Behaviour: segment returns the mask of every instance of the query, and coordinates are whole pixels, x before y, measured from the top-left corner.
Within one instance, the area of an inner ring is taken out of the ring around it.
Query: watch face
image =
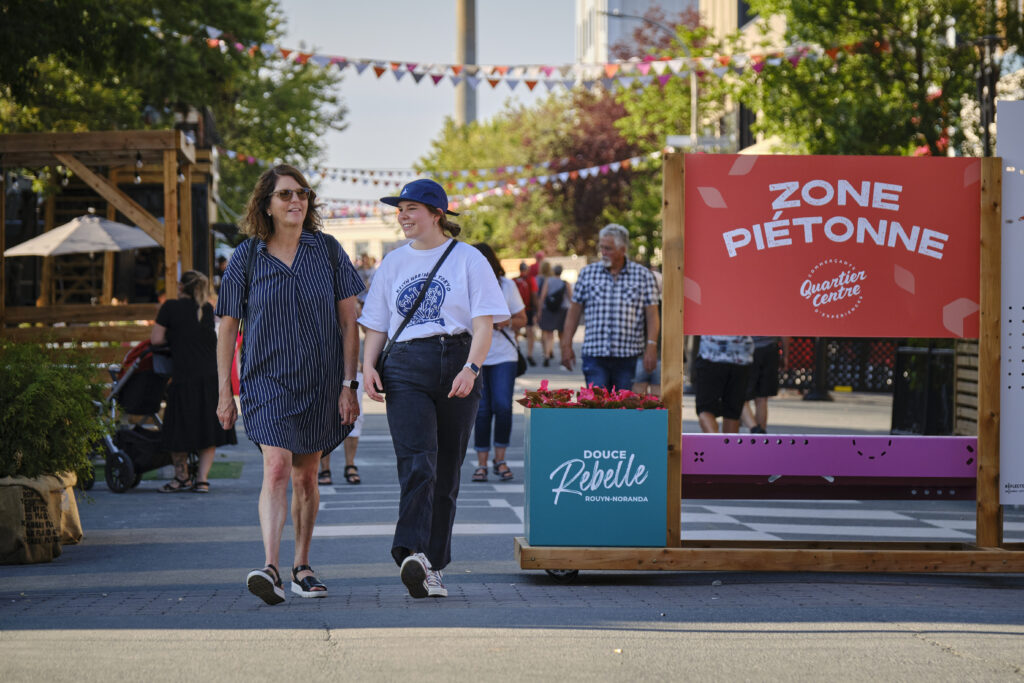
[[[343,380],[343,386],[349,387],[353,390],[357,389],[360,383],[356,380],[346,381]]]

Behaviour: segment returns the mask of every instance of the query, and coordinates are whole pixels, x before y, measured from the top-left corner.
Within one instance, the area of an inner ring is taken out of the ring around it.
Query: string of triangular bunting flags
[[[322,68],[352,69],[358,76],[369,70],[379,79],[389,72],[397,82],[407,78],[416,85],[427,79],[436,86],[446,80],[454,86],[463,83],[474,89],[486,85],[496,88],[500,83],[512,90],[522,84],[531,91],[542,83],[549,92],[558,86],[569,90],[580,85],[589,90],[599,86],[605,89],[643,87],[656,83],[663,86],[674,77],[688,77],[691,71],[714,74],[719,77],[751,69],[757,73],[767,66],[779,66],[786,63],[796,66],[802,59],[819,59],[825,56],[835,61],[840,55],[866,50],[889,51],[888,43],[881,41],[862,41],[825,49],[802,46],[786,46],[767,53],[755,52],[685,58],[647,56],[639,60],[598,64],[527,65],[426,63],[336,56],[280,47],[271,43],[244,45],[219,29],[204,24],[208,47],[225,51],[232,49],[254,55],[259,52],[268,57],[277,55],[300,64],[312,64]]]
[[[469,206],[492,196],[517,195],[546,185],[606,175],[640,167],[646,162],[661,159],[663,150],[637,155],[620,160],[581,168],[513,178],[470,181],[442,182],[451,194],[449,201],[453,210],[459,206]],[[362,217],[383,215],[381,206],[371,200],[345,200],[326,198],[322,200],[327,205],[322,215],[329,218]],[[225,156],[246,163],[267,167],[273,165],[269,162],[235,152],[224,150]],[[373,184],[385,187],[400,187],[404,181],[379,180]],[[315,168],[305,168],[302,172],[313,180],[318,172]],[[467,190],[480,190],[470,194],[456,194]],[[421,177],[436,177],[436,174],[424,173]]]
[[[348,181],[385,188],[399,188],[414,177],[428,177],[437,180],[450,192],[461,192],[467,190],[492,190],[499,187],[526,186],[557,181],[562,182],[615,172],[639,163],[644,159],[644,154],[617,161],[572,169],[564,168],[571,160],[565,157],[556,162],[501,166],[490,169],[478,169],[416,174],[412,171],[384,171],[377,169],[360,169],[361,175],[357,173],[349,175],[338,169],[321,166],[310,166],[299,169],[311,180]],[[218,152],[230,159],[262,167],[270,167],[275,163],[236,151],[218,147]],[[402,177],[395,179],[391,176],[383,177],[383,173],[400,173]],[[487,174],[494,174],[498,177],[487,178]],[[525,171],[529,173],[525,176],[517,175]],[[532,174],[536,168],[541,172]],[[651,154],[661,155],[660,151]]]

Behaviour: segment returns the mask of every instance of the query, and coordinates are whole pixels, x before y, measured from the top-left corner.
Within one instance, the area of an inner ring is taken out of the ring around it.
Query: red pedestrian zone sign
[[[839,156],[686,155],[685,164],[684,331],[696,334],[757,334],[835,337],[978,337],[980,160],[976,159]]]

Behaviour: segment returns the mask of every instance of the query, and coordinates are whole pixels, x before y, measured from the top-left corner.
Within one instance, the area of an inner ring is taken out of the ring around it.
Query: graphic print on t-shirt
[[[446,296],[447,282],[436,276],[431,282],[426,294],[409,323],[410,326],[429,323],[435,323],[443,327],[445,323],[441,315],[441,310]],[[399,290],[396,300],[396,306],[399,313],[403,317],[407,315],[427,279],[425,275],[406,281]]]

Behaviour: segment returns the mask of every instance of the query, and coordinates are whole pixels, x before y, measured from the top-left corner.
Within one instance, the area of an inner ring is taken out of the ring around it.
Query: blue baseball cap
[[[456,216],[460,214],[448,210],[448,199],[446,193],[440,184],[430,179],[420,179],[407,183],[403,188],[399,196],[382,197],[379,201],[386,204],[397,207],[401,201],[415,201],[441,210],[449,215]]]

